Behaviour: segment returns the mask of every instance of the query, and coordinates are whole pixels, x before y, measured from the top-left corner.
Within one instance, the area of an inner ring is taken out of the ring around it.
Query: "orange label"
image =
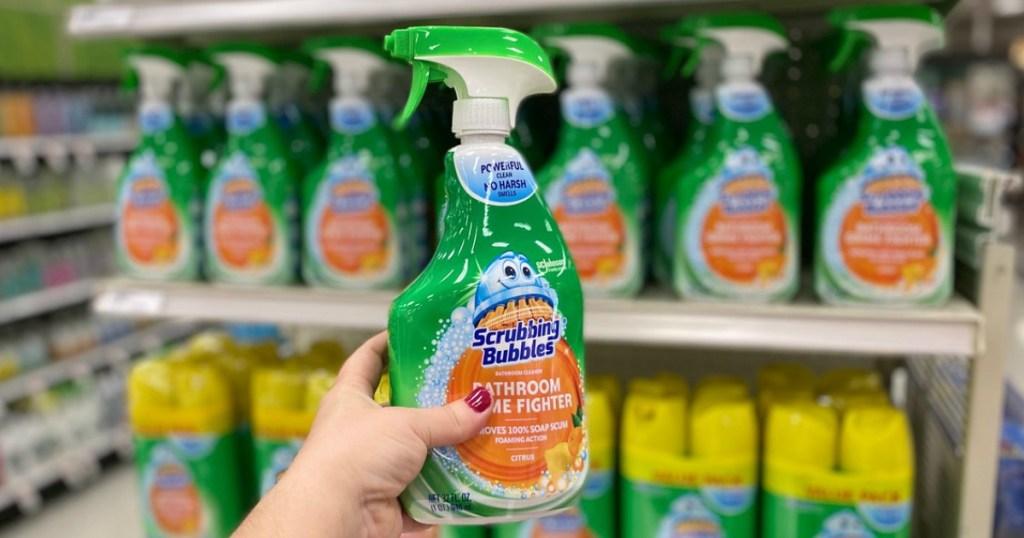
[[[328,187],[327,199],[317,224],[317,240],[320,251],[328,266],[337,272],[351,275],[383,269],[388,262],[389,225],[387,215],[379,204],[376,189],[371,183],[361,180],[353,180],[334,183]]]
[[[917,283],[931,281],[937,268],[937,252],[939,240],[939,223],[933,207],[925,201],[922,187],[919,181],[913,178],[894,176],[873,181],[865,186],[861,201],[852,205],[843,218],[839,241],[839,245],[843,261],[850,271],[859,278],[874,285],[885,287],[912,286]]]
[[[563,189],[561,203],[554,208],[553,213],[572,256],[581,280],[588,280],[605,278],[620,274],[625,268],[625,227],[623,215],[614,201],[614,193],[608,181],[600,178],[575,179]]]
[[[187,470],[179,463],[165,463],[156,469],[153,483],[148,494],[148,500],[157,525],[171,535],[191,535],[199,532],[201,524],[201,504],[198,492]]]
[[[542,492],[553,493],[569,488],[566,480],[561,480],[568,471],[582,471],[584,464],[581,453],[585,433],[581,422],[583,398],[580,369],[576,357],[561,335],[565,320],[555,316],[551,304],[540,298],[520,298],[496,305],[477,321],[474,333],[474,345],[464,353],[452,372],[448,387],[448,402],[461,399],[480,384],[487,387],[494,398],[492,418],[478,436],[456,447],[457,452],[469,469],[485,479],[507,488],[537,488]]]
[[[771,181],[762,176],[749,176],[729,181],[723,185],[717,203],[709,209],[701,231],[701,245],[710,269],[720,278],[732,282],[746,284],[770,281],[782,276],[786,263],[786,247],[788,228],[784,213],[775,199],[775,191]]]
[[[220,260],[227,266],[237,269],[256,269],[265,267],[273,261],[274,233],[273,220],[259,187],[253,179],[248,177],[235,177],[224,181],[213,215],[213,243]]]
[[[122,240],[128,255],[134,263],[146,265],[161,265],[170,263],[178,256],[178,242],[179,224],[177,216],[171,204],[165,182],[158,177],[141,177],[132,181],[122,206],[120,216]]]

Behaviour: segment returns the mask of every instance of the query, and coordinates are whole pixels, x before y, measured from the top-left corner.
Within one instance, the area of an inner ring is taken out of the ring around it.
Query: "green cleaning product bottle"
[[[280,62],[271,49],[252,44],[225,44],[210,48],[211,59],[226,70],[232,92],[226,117],[228,137],[224,151],[211,174],[205,200],[204,233],[208,276],[215,281],[248,284],[287,284],[295,281],[298,264],[298,237],[297,176],[277,124],[270,119],[264,99],[265,88]]]
[[[666,284],[671,283],[676,244],[677,181],[704,159],[714,118],[714,89],[720,79],[722,48],[713,43],[694,52],[696,42],[689,24],[682,23],[666,29],[665,36],[676,49],[674,55],[681,60],[686,54],[699,54],[690,60],[697,62],[695,82],[688,92],[687,122],[681,149],[656,176],[652,194],[653,201],[654,247],[653,274],[658,281]],[[681,66],[677,61],[670,61],[669,68],[674,72]]]
[[[303,96],[309,84],[310,72],[310,59],[299,51],[285,49],[280,52],[280,60],[277,71],[270,80],[268,101],[271,113],[280,130],[288,151],[289,156],[297,167],[302,178],[322,162],[324,151],[324,143],[311,117],[307,114],[302,105]]]
[[[331,137],[325,159],[302,184],[303,242],[303,272],[305,280],[312,285],[354,289],[396,288],[405,283],[410,253],[405,247],[409,241],[408,202],[403,173],[389,127],[382,121],[371,100],[373,75],[387,69],[389,62],[378,45],[363,38],[317,38],[306,43],[304,48],[317,59],[317,73],[329,67],[333,77],[334,96],[330,104]]]
[[[765,88],[756,80],[766,55],[786,48],[785,32],[776,20],[763,14],[719,14],[685,19],[681,28],[697,40],[694,58],[700,58],[700,49],[716,42],[725,50],[721,66],[722,80],[715,89],[715,115],[706,156],[675,181],[677,208],[673,272],[673,287],[684,298],[760,302],[788,300],[797,292],[799,267],[799,224],[801,175],[795,147]]]
[[[870,54],[870,75],[862,85],[862,106],[855,138],[845,153],[819,180],[817,195],[817,235],[814,277],[816,293],[826,302],[843,304],[938,305],[947,301],[952,291],[956,181],[950,149],[941,128],[922,91],[912,77],[921,54],[942,46],[944,34],[941,18],[934,9],[924,6],[872,6],[832,11],[829,21],[846,32],[848,46],[843,48],[832,65],[842,66],[859,39],[871,39],[876,47]]]
[[[175,90],[181,83],[185,73],[186,58],[172,50],[156,47],[144,47],[129,53],[126,58],[132,72],[127,84],[139,87],[140,99],[138,115],[140,140],[118,181],[116,204],[117,217],[115,227],[117,265],[121,271],[132,278],[168,280],[192,280],[199,277],[202,259],[198,228],[202,180],[198,154],[183,123],[172,105]]]
[[[482,434],[460,445],[431,449],[422,471],[401,496],[403,507],[414,519],[426,523],[484,524],[540,517],[573,505],[581,492],[589,464],[583,406],[582,290],[569,251],[526,163],[520,154],[506,144],[520,101],[528,95],[555,91],[549,59],[537,42],[518,32],[499,28],[415,27],[391,33],[384,46],[393,56],[412,61],[414,77],[411,95],[400,120],[410,117],[430,80],[446,82],[456,93],[452,128],[461,143],[446,154],[444,233],[428,267],[392,304],[388,324],[392,405],[410,407],[437,407],[464,397],[481,385],[492,393],[494,414]]]
[[[228,383],[214,366],[187,361],[171,361],[163,359],[149,359],[136,365],[130,375],[128,385],[128,403],[134,441],[145,535],[152,538],[176,536],[228,537],[244,517],[243,494],[239,485],[241,476],[237,458],[238,449],[233,420],[232,401]]]
[[[225,137],[222,125],[217,123],[208,105],[208,99],[211,89],[221,82],[222,77],[221,72],[198,51],[193,51],[188,55],[185,79],[178,94],[177,105],[186,129],[194,142],[204,171],[212,168],[222,150]]]
[[[621,391],[616,379],[601,379],[596,385],[591,377],[586,384],[587,418],[587,431],[589,438],[590,468],[579,505],[566,511],[539,519],[495,525],[494,538],[611,538],[617,535],[616,516],[616,437],[616,400]]]
[[[569,85],[561,95],[562,123],[559,142],[551,159],[537,176],[539,186],[568,243],[587,294],[614,296],[631,296],[639,293],[645,276],[644,237],[647,190],[648,162],[643,144],[609,89],[616,66],[633,62],[633,53],[626,33],[611,25],[550,25],[537,28],[534,32],[546,46],[563,51],[569,58],[566,78]]]

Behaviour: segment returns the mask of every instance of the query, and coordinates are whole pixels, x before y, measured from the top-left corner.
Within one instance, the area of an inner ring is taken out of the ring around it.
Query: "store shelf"
[[[685,303],[666,293],[652,291],[634,300],[588,300],[584,328],[587,342],[623,343],[762,350],[866,354],[975,355],[981,326],[981,315],[970,303],[959,297],[941,309],[891,309],[830,307],[807,301],[784,305],[737,305]],[[216,321],[260,322],[341,327],[360,330],[384,329],[393,292],[346,292],[295,287],[257,288],[203,284],[144,283],[114,279],[101,284],[93,306],[100,313],[132,316],[182,318]]]
[[[40,491],[61,481],[71,487],[77,486],[99,471],[99,460],[113,454],[129,454],[131,447],[131,433],[126,425],[110,431],[97,434],[77,447],[34,467],[24,475],[12,478],[0,488],[0,511],[15,504],[24,511],[31,512],[38,510],[41,501]]]
[[[0,244],[15,241],[89,229],[112,224],[114,220],[115,208],[114,204],[103,204],[89,207],[76,208],[64,211],[52,212],[29,216],[0,220]]]
[[[70,306],[86,302],[92,297],[95,289],[95,281],[90,279],[84,279],[56,287],[26,294],[0,301],[0,325],[6,324],[44,314]]]
[[[0,138],[0,158],[9,158],[22,152],[30,152],[34,154],[42,155],[55,145],[62,145],[68,150],[83,148],[92,150],[98,153],[111,153],[132,151],[138,143],[138,134],[133,131],[127,130],[105,133],[19,137],[8,137]]]
[[[69,380],[87,376],[99,368],[124,363],[134,356],[155,350],[166,343],[180,340],[196,331],[195,323],[167,322],[151,326],[79,354],[24,373],[18,376],[0,383],[0,404],[17,400]]]

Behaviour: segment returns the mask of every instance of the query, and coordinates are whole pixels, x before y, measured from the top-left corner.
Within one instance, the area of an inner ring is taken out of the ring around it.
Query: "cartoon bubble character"
[[[469,305],[474,314],[474,322],[478,322],[490,310],[509,301],[532,298],[541,299],[554,307],[557,303],[557,294],[543,277],[539,276],[536,270],[525,256],[508,250],[493,260],[481,275],[474,298]]]
[[[757,151],[751,147],[743,147],[729,154],[725,161],[723,175],[726,179],[736,179],[746,177],[771,177],[771,172],[765,164]]]
[[[923,172],[904,147],[893,146],[877,151],[868,162],[863,175],[868,180],[892,176],[908,176],[918,178],[923,177]]]
[[[658,533],[658,538],[678,538],[700,536],[717,537],[722,535],[722,529],[718,517],[707,508],[699,496],[692,494],[687,494],[672,502],[670,514],[662,520]]]
[[[874,535],[867,530],[859,517],[853,511],[845,510],[829,517],[823,524],[822,530],[815,538],[873,538]]]

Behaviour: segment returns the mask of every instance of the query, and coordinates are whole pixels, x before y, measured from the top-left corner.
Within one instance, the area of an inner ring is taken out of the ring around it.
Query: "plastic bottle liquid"
[[[297,176],[283,138],[264,101],[265,89],[280,61],[271,49],[250,44],[225,44],[210,48],[211,59],[226,70],[231,90],[227,116],[228,137],[224,151],[211,174],[205,202],[204,233],[208,276],[215,281],[244,284],[288,284],[296,279],[298,266],[299,214],[297,203],[298,185]]]
[[[193,280],[200,276],[202,256],[199,233],[201,182],[198,155],[189,135],[173,106],[173,90],[184,76],[185,58],[171,50],[149,47],[129,53],[128,60],[134,77],[128,83],[138,87],[140,95],[138,118],[140,130],[140,142],[120,176],[117,187],[116,256],[118,267],[125,274],[133,278],[168,280]]]
[[[534,32],[546,46],[562,51],[569,57],[567,76],[568,87],[561,94],[562,123],[559,142],[552,157],[537,176],[539,186],[568,243],[586,292],[593,295],[632,296],[639,292],[645,275],[644,246],[644,220],[647,204],[648,161],[645,147],[611,92],[612,76],[620,66],[634,62],[628,36],[618,28],[608,25],[552,25],[537,28]]]
[[[715,115],[706,157],[676,181],[677,211],[672,285],[683,298],[756,302],[783,301],[793,297],[798,287],[799,224],[801,176],[795,148],[764,87],[757,80],[765,55],[786,48],[783,28],[773,18],[759,14],[721,14],[686,19],[681,26],[698,40],[697,51],[711,41],[725,48],[721,66],[722,80],[715,89]]]
[[[817,202],[817,235],[814,277],[816,293],[826,302],[843,304],[916,305],[937,305],[945,303],[952,293],[956,179],[952,164],[952,156],[941,126],[912,76],[921,55],[942,45],[944,36],[941,18],[933,8],[922,6],[873,6],[836,10],[829,17],[830,22],[847,33],[847,43],[833,63],[841,67],[859,39],[868,39],[876,46],[870,55],[870,76],[864,81],[861,93],[863,101],[855,137],[843,156],[819,179]]]
[[[445,156],[445,190],[447,201],[443,236],[427,269],[393,302],[389,318],[391,401],[396,406],[437,407],[464,397],[478,386],[486,386],[493,396],[494,413],[485,431],[463,444],[430,450],[422,472],[400,497],[404,508],[414,519],[426,523],[481,524],[535,518],[572,506],[581,492],[589,464],[583,402],[582,290],[568,249],[523,157],[506,144],[519,102],[527,95],[554,91],[555,84],[548,59],[542,48],[524,34],[499,28],[415,27],[391,33],[384,46],[393,56],[413,62],[413,90],[401,119],[412,114],[429,80],[443,80],[456,91],[452,128],[461,143]],[[547,431],[544,435],[521,435],[523,428]]]
[[[333,73],[334,96],[330,105],[330,121],[332,132],[325,159],[306,179],[302,186],[303,228],[303,278],[312,285],[352,289],[373,289],[396,288],[406,282],[410,252],[403,247],[410,240],[405,236],[411,232],[405,220],[409,212],[401,168],[389,126],[383,123],[371,100],[373,75],[386,70],[389,62],[378,45],[359,38],[322,38],[305,43],[305,49],[326,67]]]

